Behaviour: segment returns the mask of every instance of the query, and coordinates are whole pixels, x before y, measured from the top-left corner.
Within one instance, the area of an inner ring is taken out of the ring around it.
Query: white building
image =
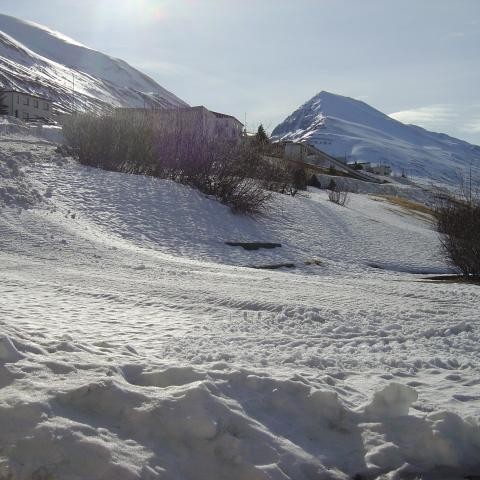
[[[385,176],[390,176],[392,172],[391,166],[384,164],[373,164],[370,162],[356,162],[348,164],[351,168],[357,168],[361,167],[361,170],[378,175]]]
[[[304,162],[307,160],[308,154],[308,150],[306,145],[299,143],[289,142],[285,142],[284,147],[284,156],[287,160],[291,160],[295,161]]]
[[[213,112],[202,106],[192,107],[170,109],[153,109],[131,108],[119,108],[115,111],[126,113],[148,115],[152,117],[152,121],[157,121],[164,125],[167,129],[177,130],[185,134],[190,132],[209,138],[221,138],[235,140],[241,137],[243,130],[243,124],[233,116],[216,112]]]
[[[378,175],[385,176],[390,176],[392,172],[391,166],[387,165],[381,164],[371,167],[371,171],[376,174]]]
[[[244,125],[238,120],[234,117],[230,115],[211,111],[209,112],[215,116],[215,130],[216,134],[224,137],[231,138],[239,138],[242,134],[244,129]]]
[[[7,115],[22,119],[23,120],[47,120],[51,118],[53,114],[52,109],[52,102],[47,98],[11,90],[4,90],[0,92],[3,96],[3,103],[8,109]]]

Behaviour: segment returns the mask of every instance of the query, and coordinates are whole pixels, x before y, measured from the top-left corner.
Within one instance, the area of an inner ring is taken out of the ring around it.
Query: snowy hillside
[[[377,196],[354,194],[347,208],[330,203],[325,192],[313,189],[300,197],[274,196],[269,214],[255,219],[233,214],[228,208],[190,188],[169,181],[84,167],[55,153],[54,143],[28,135],[16,125],[0,131],[0,478],[83,480],[249,480],[450,479],[474,478],[480,470],[480,327],[478,313],[480,290],[476,285],[426,282],[425,272],[449,272],[438,250],[439,240],[429,217],[403,209]],[[249,251],[226,245],[225,241],[269,241],[283,244],[274,250]],[[288,262],[296,268],[275,270],[253,268]]]
[[[133,68],[125,62],[91,49],[59,33],[42,26],[0,14],[0,84],[7,88],[20,90],[53,98],[59,111],[70,111],[73,107],[73,82],[75,82],[75,109],[100,109],[106,106],[120,106],[143,107],[145,103],[167,108],[187,105],[183,101],[159,85],[152,79]]]
[[[413,125],[406,125],[393,119],[363,102],[350,98],[323,91],[302,106],[273,130],[272,137],[277,140],[305,141],[330,154],[342,158],[346,157],[349,162],[355,161],[390,164],[398,173],[404,172],[410,176],[450,184],[457,184],[460,176],[468,170],[471,162],[480,174],[480,147],[439,133],[434,133]]]

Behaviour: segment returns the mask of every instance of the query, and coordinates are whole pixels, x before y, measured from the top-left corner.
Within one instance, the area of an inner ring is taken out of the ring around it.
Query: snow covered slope
[[[480,472],[480,325],[478,313],[480,290],[476,285],[426,282],[412,271],[447,272],[448,268],[438,253],[438,238],[428,218],[365,195],[354,194],[347,208],[329,202],[325,191],[313,190],[295,198],[276,195],[268,215],[255,219],[233,214],[228,208],[190,188],[169,181],[84,167],[55,153],[55,145],[26,133],[0,130],[0,478],[83,480],[309,480],[388,479],[461,480]],[[282,247],[272,250],[247,251],[225,245],[226,240],[280,242]],[[269,270],[243,267],[289,261],[297,264],[297,269]],[[370,267],[373,262],[388,270]]]
[[[120,106],[143,107],[144,103],[168,108],[187,105],[183,101],[159,85],[152,79],[133,68],[125,62],[91,49],[59,33],[42,26],[0,14],[0,83],[6,87],[54,98],[59,111],[70,111],[73,105],[73,81],[75,77],[75,109],[101,109],[107,105]]]
[[[460,176],[469,168],[471,161],[477,170],[480,170],[480,147],[444,134],[431,132],[414,125],[406,125],[393,119],[363,102],[350,98],[322,91],[303,105],[273,130],[272,134],[273,140],[282,140],[305,141],[334,156],[343,158],[347,156],[348,161],[357,161],[389,164],[398,172],[404,172],[414,177],[457,185]]]

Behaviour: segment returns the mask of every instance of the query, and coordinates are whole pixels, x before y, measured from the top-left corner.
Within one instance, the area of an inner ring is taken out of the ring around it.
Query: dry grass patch
[[[376,195],[372,198],[379,201],[383,201],[402,208],[412,214],[417,215],[426,220],[431,221],[435,218],[435,213],[433,209],[424,204],[413,201],[405,198],[387,195]]]

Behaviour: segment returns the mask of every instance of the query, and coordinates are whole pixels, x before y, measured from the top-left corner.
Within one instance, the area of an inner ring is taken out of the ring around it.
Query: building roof
[[[38,95],[32,94],[28,92],[24,92],[15,90],[12,90],[0,89],[0,93],[14,93],[19,94],[26,95],[30,97],[35,98],[42,100],[47,101],[52,103],[53,101],[50,99]]]
[[[243,123],[241,122],[237,119],[234,116],[217,112],[211,111],[211,113],[215,115],[218,118],[231,118],[238,122],[239,123],[243,126]]]
[[[166,108],[144,108],[138,107],[134,108],[128,107],[120,107],[115,109],[118,110],[145,111],[151,111],[164,113],[183,112],[202,111],[206,111],[212,114],[218,118],[230,118],[234,120],[243,126],[243,123],[231,115],[221,113],[208,110],[205,106],[194,106],[192,107]]]

